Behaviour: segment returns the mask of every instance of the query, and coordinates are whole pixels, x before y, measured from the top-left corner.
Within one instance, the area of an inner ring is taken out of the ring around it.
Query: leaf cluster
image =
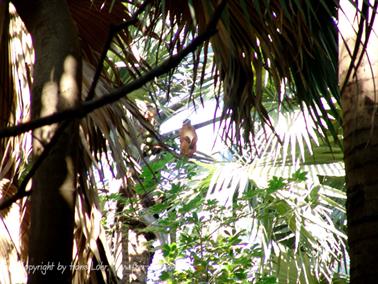
[[[187,283],[188,279],[193,283],[287,283],[284,281],[306,281],[310,283],[329,282],[336,278],[345,279],[346,263],[343,259],[347,258],[345,227],[345,193],[342,191],[344,184],[339,178],[327,177],[322,178],[323,184],[311,184],[306,172],[296,171],[289,178],[271,177],[266,187],[259,187],[250,179],[239,184],[232,177],[223,179],[220,185],[217,181],[220,177],[216,168],[223,165],[194,163],[170,157],[166,157],[151,167],[160,170],[157,181],[145,167],[143,171],[145,186],[160,195],[161,201],[147,210],[151,214],[159,215],[156,223],[142,230],[163,233],[170,237],[159,247],[163,254],[163,270],[160,279],[172,283]],[[235,187],[228,199],[222,198],[222,191],[231,186]],[[243,167],[234,172],[240,177]]]

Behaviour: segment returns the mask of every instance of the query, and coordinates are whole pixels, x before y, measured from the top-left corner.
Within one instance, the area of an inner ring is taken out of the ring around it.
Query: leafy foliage
[[[150,226],[142,230],[164,233],[170,237],[160,241],[164,259],[164,266],[160,279],[172,283],[257,283],[290,283],[297,282],[318,283],[323,281],[330,282],[335,278],[345,279],[346,263],[342,260],[346,258],[345,212],[344,207],[345,195],[343,191],[325,184],[311,184],[305,172],[297,171],[290,178],[274,177],[270,179],[266,188],[258,188],[250,178],[247,183],[237,181],[243,166],[238,168],[238,175],[233,176],[217,185],[217,169],[225,165],[195,163],[194,164],[165,155],[162,160],[151,164],[151,169],[160,169],[159,176],[153,176],[145,166],[142,187],[159,197],[162,201],[139,214],[158,214],[158,219]],[[230,198],[221,198],[227,189],[232,192]],[[335,184],[332,177],[327,177],[327,184]],[[231,185],[236,187],[231,191]]]
[[[84,248],[79,261],[88,262],[95,253],[98,262],[104,254],[97,252],[105,243],[103,231],[98,227],[100,215],[95,192],[111,186],[104,176],[108,170],[121,181],[128,193],[112,192],[104,198],[102,205],[114,202],[122,208],[116,215],[147,223],[147,227],[139,228],[141,232],[151,231],[161,237],[167,264],[174,266],[178,257],[191,257],[192,270],[177,272],[169,268],[162,276],[173,281],[188,279],[230,281],[243,281],[251,276],[256,283],[274,283],[283,279],[330,280],[339,256],[345,254],[344,216],[343,169],[339,146],[333,153],[336,159],[330,159],[329,141],[338,137],[339,122],[336,47],[336,28],[332,19],[335,14],[335,2],[293,1],[232,1],[228,3],[218,28],[218,34],[168,75],[157,79],[117,103],[99,110],[82,120],[81,133],[84,160],[80,183],[82,192],[78,204],[77,247]],[[68,1],[73,16],[78,26],[85,54],[83,99],[87,98],[91,82],[110,29],[115,26],[119,28],[106,56],[101,80],[97,85],[95,97],[105,94],[113,87],[129,82],[181,49],[199,32],[203,30],[212,14],[216,1],[190,1],[183,3],[167,1]],[[168,154],[150,163],[143,153],[143,130],[156,134],[156,125],[148,125],[143,116],[146,104],[151,102],[157,110],[160,122],[178,112],[190,101],[203,103],[203,98],[224,96],[224,117],[230,116],[234,123],[225,123],[225,133],[243,147],[251,138],[258,147],[238,152],[243,158],[226,164],[192,164]],[[28,117],[28,98],[32,49],[24,30],[20,35],[12,33],[26,48],[16,63],[8,58],[0,59],[2,90],[0,107],[1,125],[13,124]],[[16,181],[25,167],[30,147],[29,134],[3,146],[13,157],[1,160],[0,169],[12,169],[11,177]],[[19,75],[26,90],[13,92],[9,66],[27,68]],[[5,21],[0,48],[7,57],[8,26]],[[145,4],[145,9],[131,25],[122,25]],[[305,123],[298,125],[289,117],[305,116]],[[275,130],[258,127],[255,122],[268,122]],[[156,203],[148,208],[140,205],[147,197]],[[296,169],[306,162],[307,177]],[[287,102],[294,107],[288,115],[283,106]],[[282,127],[284,120],[292,125],[289,129]],[[110,226],[107,232],[112,233],[116,228]],[[299,101],[301,112],[294,108]],[[150,217],[159,214],[158,221]],[[246,256],[254,259],[247,263]],[[253,163],[240,163],[244,159]]]

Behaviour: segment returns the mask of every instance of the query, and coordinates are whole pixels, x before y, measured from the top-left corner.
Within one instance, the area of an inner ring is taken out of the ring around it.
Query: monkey
[[[197,149],[196,146],[198,138],[195,129],[191,124],[191,122],[189,119],[185,119],[181,128],[179,131],[180,145],[180,153],[181,155],[189,158],[193,156]]]
[[[155,155],[161,152],[162,148],[148,130],[147,131],[144,127],[140,127],[140,134],[143,140],[142,144],[141,142],[141,146],[142,152],[144,157]],[[154,130],[158,131],[159,128],[158,115],[156,108],[153,105],[149,104],[145,104],[141,109],[143,117],[148,121],[153,128]]]
[[[147,104],[146,107],[146,109],[143,114],[144,118],[153,126],[156,127],[158,123],[157,122],[157,112],[156,108],[152,105],[151,104]]]

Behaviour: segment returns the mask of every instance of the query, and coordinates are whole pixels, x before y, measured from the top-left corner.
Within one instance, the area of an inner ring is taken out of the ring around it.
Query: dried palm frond
[[[18,16],[13,6],[3,2],[0,10],[6,15],[0,18],[4,21],[1,27],[1,58],[0,83],[1,87],[0,94],[0,105],[1,127],[7,126],[25,121],[29,119],[29,114],[31,79],[32,65],[34,61],[34,52],[32,46],[31,39],[23,23]],[[0,153],[0,179],[9,181],[8,187],[0,189],[1,200],[7,199],[15,193],[27,169],[31,151],[31,137],[30,133],[25,133],[16,137],[9,138],[1,140]],[[20,270],[12,275],[18,275],[22,277],[25,273],[20,260],[25,261],[27,253],[27,232],[29,228],[30,218],[30,209],[28,205],[28,200],[18,202],[2,213],[13,212],[10,219],[8,216],[2,216],[2,222],[8,227],[11,234],[5,237],[12,241],[12,250],[17,251],[17,258],[9,262],[8,269],[12,270],[12,267],[18,266]],[[10,281],[18,281],[14,276]],[[9,256],[14,253],[9,252]],[[11,187],[11,191],[7,190]]]
[[[10,63],[9,56],[9,11],[8,6],[4,1],[0,5],[0,51],[3,56],[1,56],[0,61],[1,74],[5,75],[0,77],[0,87],[1,85],[0,94],[0,127],[7,126],[11,113],[13,102],[13,81],[10,70],[11,70],[9,63]],[[2,149],[5,145],[1,145]]]
[[[279,101],[289,99],[285,93],[281,94],[281,85],[286,85],[292,88],[299,103],[304,103],[314,118],[320,120],[321,116],[325,117],[327,111],[323,106],[321,98],[325,99],[339,124],[341,119],[337,109],[339,102],[339,95],[337,83],[337,60],[336,29],[332,18],[336,13],[336,4],[332,1],[327,2],[297,1],[287,3],[283,1],[245,1],[229,0],[221,20],[217,26],[218,33],[210,40],[211,46],[205,45],[203,50],[205,54],[210,50],[214,51],[216,70],[215,76],[219,76],[223,84],[224,98],[224,107],[223,116],[230,116],[234,123],[227,131],[238,140],[243,137],[246,142],[250,139],[249,133],[254,133],[253,125],[256,120],[254,113],[258,114],[258,120],[270,124],[267,110],[264,104],[264,90],[268,79],[272,81]],[[155,0],[154,5],[168,21],[167,27],[173,35],[179,26],[182,30],[189,28],[193,33],[204,29],[211,16],[217,1],[196,1],[180,2],[167,0],[161,2]],[[179,37],[172,36],[172,46],[180,49],[186,41],[182,36],[190,37],[191,33],[187,32]],[[331,121],[324,120],[325,125],[319,123],[319,128],[322,132],[328,128],[337,138]],[[332,96],[337,101],[332,101]],[[243,136],[241,131],[245,131]]]
[[[75,240],[77,252],[79,256],[75,263],[90,265],[96,263],[102,263],[110,268],[107,274],[101,273],[96,276],[105,281],[115,281],[115,273],[112,269],[112,260],[104,234],[100,224],[100,209],[96,201],[95,182],[93,171],[86,171],[99,161],[98,154],[103,153],[110,153],[112,161],[116,161],[119,166],[117,171],[120,176],[125,176],[128,168],[135,165],[141,151],[140,134],[134,132],[140,127],[148,128],[152,132],[156,131],[145,118],[139,125],[143,115],[139,109],[132,101],[126,99],[98,110],[82,120],[81,126],[82,140],[82,147],[88,151],[82,153],[84,159],[80,174],[82,184],[80,188],[77,207],[78,220]],[[13,7],[1,4],[1,28],[1,51],[7,56],[1,57],[1,71],[0,82],[2,82],[1,95],[1,127],[21,122],[29,118],[29,98],[31,82],[31,71],[34,55],[30,36],[21,20],[17,15]],[[129,16],[121,3],[116,5],[112,13],[95,5],[91,6],[91,1],[70,1],[73,15],[77,22],[85,57],[83,80],[83,98],[85,99],[92,83],[94,71],[105,41],[112,26],[123,22]],[[31,149],[30,134],[25,134],[2,141],[0,172],[1,179],[6,178],[16,185],[9,185],[13,188],[22,181],[23,170],[29,162],[29,156]],[[21,251],[21,259],[26,262],[27,254],[27,232],[29,228],[29,204],[21,202],[19,220],[22,220],[20,234],[23,244],[15,248]],[[111,88],[120,83],[101,79],[95,91],[96,96],[104,96]],[[76,279],[88,279],[87,275],[81,275],[79,270],[74,270]],[[119,33],[116,38],[127,41],[126,33]],[[92,20],[95,24],[98,19],[102,21],[95,26],[102,30],[93,30]],[[11,194],[2,187],[2,197],[6,197]],[[93,281],[95,275],[89,275]],[[7,16],[10,10],[11,17]]]
[[[143,112],[135,103],[127,97],[115,103],[96,110],[81,121],[81,141],[84,152],[83,169],[87,169],[85,175],[81,175],[80,192],[78,199],[75,238],[77,256],[74,261],[75,265],[86,265],[90,267],[100,263],[111,269],[94,276],[93,271],[81,271],[74,276],[77,281],[95,281],[94,278],[101,279],[106,282],[116,281],[116,272],[114,268],[114,259],[102,227],[100,220],[102,213],[97,199],[98,181],[95,171],[102,172],[106,169],[115,166],[112,170],[114,176],[126,180],[126,184],[133,184],[129,181],[136,177],[129,172],[138,173],[140,161],[144,159],[142,150],[143,136],[145,129],[157,136],[154,126],[144,117]],[[111,72],[105,73],[98,83],[94,92],[94,98],[105,96],[113,87],[120,84],[118,70],[111,67]],[[94,64],[89,61],[84,63],[83,72],[83,97],[85,100],[91,86],[95,73]],[[112,25],[119,25],[122,21],[117,22],[117,17],[110,16],[117,7],[113,7],[112,11],[101,20],[105,32],[101,33],[105,38],[109,35],[105,31],[110,31]],[[86,43],[99,54],[102,47],[94,41],[92,45],[90,40],[102,42],[95,35],[97,31],[91,30],[85,31]],[[122,58],[128,63],[139,62],[131,58],[130,52],[118,48],[118,57],[123,52]],[[120,43],[127,45],[128,41],[127,36],[118,36],[113,43],[112,49],[117,49]],[[87,12],[89,8],[81,10],[81,16]],[[136,68],[132,63],[129,72]],[[119,246],[115,244],[115,252]],[[122,20],[127,18],[129,16],[123,16]],[[89,15],[94,11],[90,10]],[[106,9],[100,13],[105,13]],[[125,9],[121,10],[126,13]]]
[[[25,121],[29,118],[30,93],[31,81],[31,67],[34,61],[34,52],[32,48],[31,39],[13,6],[2,3],[0,8],[1,12],[6,14],[1,18],[3,22],[0,33],[2,37],[0,45],[2,55],[0,61],[0,109],[0,128]],[[30,153],[30,145],[31,140],[30,135],[26,133],[17,137],[4,139],[1,140],[0,153],[1,163],[0,172],[0,176],[12,179],[19,175],[26,163]],[[10,167],[6,169],[6,164]]]
[[[122,3],[117,1],[111,10],[107,1],[75,0],[70,0],[68,3],[72,16],[76,23],[81,42],[84,58],[88,62],[93,66],[97,66],[101,53],[105,47],[104,45],[107,40],[111,27],[117,25],[130,18],[130,17]],[[122,38],[125,42],[129,42],[129,36],[124,31],[117,36]]]

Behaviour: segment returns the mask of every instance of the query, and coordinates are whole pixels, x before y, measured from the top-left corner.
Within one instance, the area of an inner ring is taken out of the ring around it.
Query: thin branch
[[[162,63],[129,84],[119,88],[112,92],[100,98],[85,102],[77,107],[65,110],[60,112],[11,127],[8,127],[0,130],[0,138],[15,136],[43,126],[48,125],[66,120],[71,120],[84,117],[95,110],[117,101],[134,91],[140,88],[145,84],[162,75],[168,72],[173,68],[177,67],[184,58],[217,32],[216,25],[226,4],[227,0],[222,0],[221,4],[216,8],[214,14],[205,31],[193,39],[190,44],[176,54],[171,56]]]
[[[227,118],[228,116],[224,117],[218,117],[214,118],[192,125],[195,129],[199,129],[201,128],[209,125]],[[161,138],[164,139],[174,138],[178,137],[180,128],[173,130],[168,132],[161,135]]]
[[[105,59],[106,59],[107,53],[109,50],[112,42],[115,35],[122,30],[127,28],[131,25],[135,25],[138,21],[138,17],[145,9],[150,2],[150,0],[145,0],[142,4],[134,14],[131,19],[127,21],[115,26],[111,26],[110,29],[108,36],[101,54],[100,59],[95,72],[92,83],[88,92],[88,97],[87,95],[86,101],[89,101],[93,99],[95,94],[95,89],[97,85],[99,79],[102,72]]]
[[[70,121],[64,121],[59,127],[52,138],[49,142],[44,148],[43,152],[38,157],[22,181],[16,193],[12,196],[6,199],[0,201],[0,210],[4,209],[12,205],[13,203],[22,198],[30,195],[32,191],[26,191],[26,188],[29,182],[43,162],[48,156],[50,152],[53,147],[57,142],[59,138],[68,125]]]
[[[17,193],[10,197],[1,201],[0,204],[0,210],[6,209],[7,208],[13,204],[15,202],[22,198],[30,195],[31,193],[31,191],[27,191],[21,192],[18,191]]]

